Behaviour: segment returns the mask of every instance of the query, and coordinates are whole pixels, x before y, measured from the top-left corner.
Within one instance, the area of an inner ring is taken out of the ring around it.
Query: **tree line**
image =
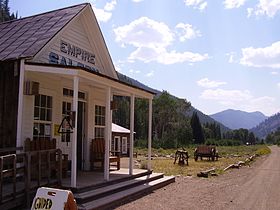
[[[221,129],[219,123],[209,123],[201,124],[197,113],[195,111],[190,118],[185,114],[192,104],[184,99],[180,99],[171,95],[166,91],[164,91],[153,99],[153,118],[152,125],[153,147],[158,148],[175,148],[187,146],[193,144],[204,144],[227,145],[255,144],[258,140],[253,133],[245,129],[232,130],[221,134]],[[148,135],[148,100],[136,98],[135,101],[135,120],[134,124],[135,136],[135,146],[146,147]],[[118,103],[118,108],[113,113],[113,122],[122,126],[129,128],[130,118],[130,97],[114,96],[114,100]]]
[[[0,23],[3,22],[15,19],[17,19],[17,13],[15,14],[10,12],[9,4],[9,0],[0,0]]]

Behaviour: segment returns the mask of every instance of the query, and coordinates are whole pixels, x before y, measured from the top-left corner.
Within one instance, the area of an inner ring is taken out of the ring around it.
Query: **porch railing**
[[[4,204],[6,208],[13,208],[20,202],[17,200],[22,200],[22,205],[26,204],[27,207],[29,207],[31,203],[31,194],[36,192],[37,188],[43,186],[61,186],[62,178],[62,153],[60,149],[52,149],[46,150],[34,151],[16,154],[11,154],[3,156],[0,156],[0,209]]]

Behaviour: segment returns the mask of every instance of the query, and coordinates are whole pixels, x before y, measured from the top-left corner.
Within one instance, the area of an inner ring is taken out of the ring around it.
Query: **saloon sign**
[[[60,50],[63,54],[62,55],[52,52],[49,53],[49,63],[56,64],[68,65],[73,66],[79,66],[87,68],[94,71],[98,71],[95,67],[89,66],[90,65],[96,65],[95,64],[95,55],[81,48],[67,42],[61,39],[60,44]],[[73,60],[73,57],[80,61],[82,62],[77,62]],[[88,65],[87,65],[83,63],[88,63]]]

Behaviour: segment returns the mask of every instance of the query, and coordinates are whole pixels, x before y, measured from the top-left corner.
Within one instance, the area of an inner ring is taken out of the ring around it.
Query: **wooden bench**
[[[44,139],[32,140],[29,138],[28,137],[25,141],[24,150],[25,152],[44,151],[56,149],[56,139],[54,138],[50,140]],[[68,155],[66,154],[62,154],[62,176],[63,178],[67,177],[68,163]],[[44,155],[43,156],[41,161],[45,166],[47,163],[47,153]],[[33,157],[31,161],[32,165],[32,167],[37,167],[35,166],[37,163],[38,159]],[[56,161],[56,156],[55,158],[54,154],[51,154],[51,158],[50,156],[51,161]],[[33,171],[34,174],[37,174],[35,173],[37,172]]]
[[[195,149],[194,156],[195,161],[199,160],[198,159],[199,156],[201,159],[201,161],[203,157],[207,157],[213,161],[215,160],[215,157],[217,161],[218,159],[218,152],[215,146],[199,145],[201,146],[199,146]]]
[[[95,163],[100,163],[101,167],[98,168],[103,169],[104,167],[105,148],[105,140],[101,138],[102,139],[94,139],[92,140],[91,149],[91,170],[93,170],[98,167],[96,167]],[[120,156],[118,155],[112,156],[110,153],[109,160],[109,167],[112,166],[116,166],[117,170],[121,169],[120,168]],[[111,165],[111,163],[116,163],[115,165]]]

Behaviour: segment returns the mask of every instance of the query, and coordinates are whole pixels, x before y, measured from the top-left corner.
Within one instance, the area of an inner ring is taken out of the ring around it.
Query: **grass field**
[[[174,153],[177,151],[174,149],[165,150],[161,149],[153,149],[152,152],[153,159],[152,162],[152,167],[154,172],[161,172],[167,175],[174,175],[193,176],[201,171],[206,170],[212,168],[216,168],[216,171],[218,174],[223,173],[223,169],[229,165],[235,163],[239,161],[243,161],[250,156],[254,154],[261,155],[270,154],[270,149],[265,145],[255,145],[251,146],[246,146],[218,147],[219,155],[220,157],[218,161],[209,161],[206,157],[202,160],[194,161],[193,153],[194,151],[194,147],[190,148],[186,148],[190,156],[189,161],[189,166],[185,165],[181,166],[177,164],[173,164],[174,160]],[[139,155],[138,159],[140,159],[142,168],[145,168],[147,151],[146,149],[136,149]]]

